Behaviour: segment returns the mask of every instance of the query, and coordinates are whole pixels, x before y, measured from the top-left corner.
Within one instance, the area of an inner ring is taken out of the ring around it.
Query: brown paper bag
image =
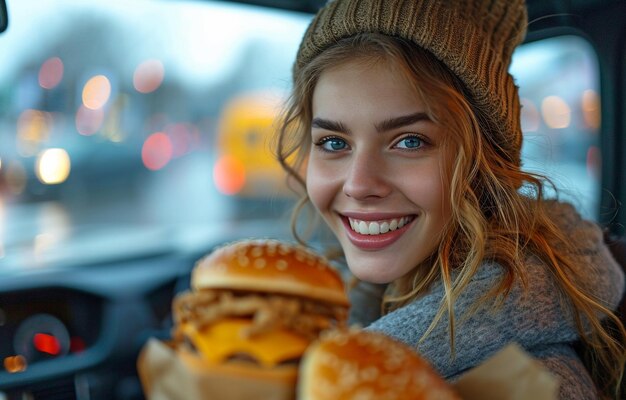
[[[248,400],[253,399],[276,400],[295,400],[295,387],[297,376],[296,368],[286,368],[277,373],[252,372],[237,366],[216,366],[208,365],[205,361],[188,351],[175,349],[170,344],[154,339],[150,339],[143,348],[139,356],[137,363],[138,370],[145,396],[150,400],[194,400],[198,399],[219,400]]]
[[[534,359],[515,344],[510,344],[480,365],[467,372],[453,386],[464,400],[554,400],[558,398],[559,382],[540,362]]]

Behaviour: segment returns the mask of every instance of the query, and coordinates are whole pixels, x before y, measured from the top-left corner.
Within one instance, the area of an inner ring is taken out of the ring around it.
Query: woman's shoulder
[[[557,227],[561,230],[564,241],[556,240],[550,243],[551,247],[571,261],[573,271],[580,281],[581,286],[591,293],[602,296],[602,300],[611,307],[615,307],[623,296],[625,279],[623,270],[612,255],[608,246],[605,242],[603,230],[596,222],[586,219],[578,212],[572,204],[550,200],[546,205],[548,211]],[[539,258],[529,254],[528,260],[529,264],[544,268],[544,264]],[[533,277],[529,275],[529,280]]]
[[[588,250],[595,250],[604,246],[603,239],[603,232],[599,225],[594,221],[584,218],[578,210],[570,203],[553,200],[544,201],[546,210],[552,221],[567,237],[576,247]],[[552,243],[553,246],[562,247],[559,243]]]

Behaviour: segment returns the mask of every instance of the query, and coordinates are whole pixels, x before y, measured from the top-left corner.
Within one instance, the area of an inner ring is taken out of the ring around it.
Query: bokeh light
[[[169,163],[172,158],[173,152],[173,147],[170,138],[163,132],[157,132],[149,136],[145,141],[142,148],[142,160],[147,169],[154,170],[159,170]]]
[[[60,354],[61,350],[61,344],[58,338],[53,335],[46,333],[36,333],[33,338],[33,344],[36,349],[40,352],[45,353],[56,356]]]
[[[91,109],[81,105],[76,113],[75,122],[77,131],[82,135],[89,136],[95,134],[102,126],[104,119],[104,111],[102,108],[96,109]]]
[[[35,155],[41,143],[47,141],[51,132],[53,123],[53,119],[51,114],[47,112],[31,109],[27,109],[19,115],[17,123],[17,149],[19,154],[24,157],[30,157]]]
[[[593,90],[589,89],[583,92],[582,97],[582,104],[583,118],[587,127],[597,131],[599,130],[601,121],[601,115],[600,98],[597,92]]]
[[[543,116],[543,118],[547,126],[553,129],[561,129],[566,128],[570,125],[571,117],[571,110],[567,103],[560,96],[547,96],[542,102],[541,109]]]
[[[136,90],[141,93],[150,93],[158,89],[162,83],[164,78],[164,67],[161,61],[154,59],[147,60],[138,65],[133,76],[133,85]]]
[[[214,166],[213,177],[217,190],[222,193],[228,195],[234,195],[241,191],[245,184],[246,180],[246,172],[244,164],[240,160],[228,155],[224,155],[218,159]]]
[[[82,98],[84,106],[90,109],[95,110],[103,107],[109,99],[111,94],[111,85],[109,79],[103,75],[98,75],[89,79],[85,85],[82,92]]]
[[[601,171],[602,156],[601,151],[597,146],[590,146],[587,151],[586,161],[586,165],[588,176],[596,179],[600,179]]]
[[[35,166],[35,172],[38,179],[45,184],[58,184],[64,182],[69,176],[71,165],[69,154],[63,149],[59,148],[51,148],[41,151],[37,158]]]
[[[45,61],[42,65],[40,69],[38,78],[40,86],[45,89],[52,89],[58,85],[61,81],[63,77],[64,70],[64,66],[62,60],[57,57],[52,57]]]
[[[4,357],[4,366],[5,370],[9,373],[17,373],[25,371],[27,368],[27,362],[24,356],[20,355],[16,355],[12,356]]]

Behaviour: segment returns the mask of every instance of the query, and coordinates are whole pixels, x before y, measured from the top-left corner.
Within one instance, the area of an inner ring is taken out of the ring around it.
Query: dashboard
[[[0,399],[143,399],[135,363],[142,346],[149,337],[167,338],[170,334],[171,320],[170,311],[172,299],[176,293],[188,287],[189,273],[196,255],[159,254],[151,257],[93,266],[84,266],[79,269],[48,271],[21,278],[10,277],[2,281],[0,296],[0,355],[3,361],[3,367],[0,373]]]
[[[10,373],[24,372],[28,367],[50,360],[79,355],[94,345],[101,330],[103,302],[101,298],[80,291],[63,288],[50,288],[40,291],[28,290],[13,292],[4,296],[2,309],[0,315],[4,327],[0,333],[0,353],[4,361],[5,370]],[[29,299],[29,307],[24,307],[24,299]]]
[[[5,255],[0,265],[0,400],[143,400],[144,396],[137,371],[136,362],[141,349],[149,338],[168,339],[171,334],[172,321],[171,306],[174,295],[189,289],[191,272],[197,260],[221,244],[242,238],[263,237],[290,240],[289,224],[278,224],[272,220],[239,222],[202,228],[189,226],[184,229],[95,229],[82,231],[49,256],[48,260],[33,261],[30,257]]]

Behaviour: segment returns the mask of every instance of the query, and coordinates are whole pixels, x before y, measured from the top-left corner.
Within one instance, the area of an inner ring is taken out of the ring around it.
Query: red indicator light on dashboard
[[[33,342],[34,346],[38,351],[52,355],[56,355],[60,354],[61,350],[60,344],[58,340],[55,336],[47,334],[41,333],[36,333],[33,338]]]

